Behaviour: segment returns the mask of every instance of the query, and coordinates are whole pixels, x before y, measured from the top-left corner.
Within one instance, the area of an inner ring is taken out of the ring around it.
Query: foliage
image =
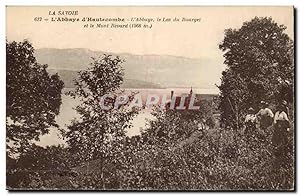
[[[7,187],[22,189],[35,189],[39,188],[41,189],[48,188],[59,187],[63,188],[66,184],[61,181],[57,180],[62,178],[63,176],[67,176],[72,175],[72,173],[69,166],[70,166],[69,160],[71,160],[67,149],[63,146],[51,146],[43,147],[32,144],[28,151],[22,153],[19,157],[14,159],[7,156]]]
[[[78,79],[75,82],[76,87],[74,91],[70,93],[71,96],[79,98],[82,103],[74,109],[80,114],[80,118],[72,121],[71,125],[68,126],[69,131],[65,134],[68,140],[67,142],[74,157],[74,163],[79,163],[83,161],[87,161],[100,158],[104,159],[111,149],[111,142],[115,140],[122,140],[125,136],[125,129],[130,126],[130,121],[138,111],[127,108],[128,103],[116,109],[105,110],[100,107],[99,99],[103,96],[109,94],[115,96],[107,101],[106,102],[106,106],[114,107],[116,94],[120,94],[120,86],[123,81],[123,70],[121,65],[122,61],[119,57],[114,57],[110,55],[105,55],[97,59],[94,59],[87,70],[80,71]]]
[[[61,91],[63,87],[63,83],[57,74],[53,75],[49,75],[46,69],[47,65],[38,64],[34,55],[34,47],[26,40],[22,42],[6,42],[6,54],[7,74],[6,91],[7,95],[6,108],[6,118],[7,132],[6,136],[8,145],[7,149],[9,154],[25,151],[32,140],[38,140],[40,135],[48,133],[50,127],[57,127],[55,120],[55,116],[58,115],[61,102]]]
[[[110,190],[108,189],[127,190],[288,190],[293,189],[294,183],[294,161],[292,136],[289,137],[289,145],[286,152],[279,158],[276,156],[276,152],[271,144],[272,128],[269,128],[265,133],[258,129],[250,135],[244,135],[241,131],[236,135],[231,130],[217,129],[210,129],[202,135],[197,131],[193,132],[189,137],[166,142],[166,139],[154,135],[152,140],[148,140],[151,135],[145,133],[141,136],[125,139],[121,146],[119,142],[111,145],[118,145],[118,148],[114,147],[104,161],[98,160],[90,161],[74,168],[76,175],[67,177],[67,180],[72,182],[69,188]],[[183,133],[187,127],[181,124],[177,129],[178,133]],[[165,124],[165,128],[173,127],[173,125],[168,127]],[[166,121],[167,124],[172,121]],[[191,129],[191,125],[187,126]]]
[[[292,103],[293,99],[294,68],[293,55],[293,42],[284,31],[287,27],[279,25],[270,18],[260,18],[256,17],[249,22],[245,22],[240,29],[227,29],[225,32],[225,38],[219,47],[224,53],[225,63],[228,67],[222,74],[222,82],[219,88],[221,92],[221,100],[220,109],[223,123],[227,126],[236,128],[241,126],[242,117],[250,106],[258,110],[258,104],[262,99],[271,103],[275,103],[284,99]]]

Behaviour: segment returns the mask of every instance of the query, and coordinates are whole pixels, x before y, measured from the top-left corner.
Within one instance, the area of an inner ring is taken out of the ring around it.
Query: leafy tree
[[[112,149],[112,141],[121,141],[125,138],[126,128],[130,126],[130,121],[137,112],[135,109],[131,109],[127,107],[129,102],[116,109],[105,110],[100,107],[99,101],[102,96],[109,94],[113,96],[106,101],[106,106],[114,107],[114,103],[117,95],[121,93],[120,86],[123,81],[123,70],[121,65],[122,61],[119,57],[114,57],[110,55],[105,55],[96,59],[94,58],[88,69],[79,72],[79,76],[75,83],[76,87],[74,91],[70,92],[70,95],[77,98],[81,101],[80,105],[76,107],[76,111],[80,114],[80,119],[75,119],[69,127],[69,130],[66,134],[70,148],[75,160],[78,162],[87,161],[98,159],[104,160]]]
[[[42,65],[37,62],[34,53],[34,49],[30,42],[26,41],[20,42],[6,42],[7,81],[6,86],[7,97],[6,104],[6,119],[7,133],[6,135],[8,147],[7,149],[9,154],[17,152],[23,152],[28,150],[28,145],[34,140],[39,140],[40,135],[48,133],[50,127],[58,127],[55,121],[55,116],[59,114],[59,110],[61,103],[61,92],[63,87],[63,83],[57,74],[53,75],[49,75],[46,69],[48,65]]]
[[[293,42],[284,31],[287,28],[283,25],[279,25],[270,18],[260,18],[256,17],[249,22],[245,22],[240,29],[226,29],[223,42],[218,47],[224,52],[225,62],[227,68],[222,74],[222,82],[219,88],[221,92],[221,100],[220,107],[222,120],[225,125],[236,128],[240,126],[241,122],[241,118],[249,107],[253,107],[258,109],[258,103],[262,100],[266,100],[275,103],[279,100],[284,99],[292,103],[293,99],[294,66],[293,57]]]

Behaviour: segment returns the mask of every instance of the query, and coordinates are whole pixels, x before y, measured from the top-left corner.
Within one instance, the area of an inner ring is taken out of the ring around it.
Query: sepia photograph
[[[8,5],[6,11],[6,189],[10,191],[26,190],[135,191],[296,191],[295,134],[295,96],[294,21],[295,10],[293,6],[19,6]]]

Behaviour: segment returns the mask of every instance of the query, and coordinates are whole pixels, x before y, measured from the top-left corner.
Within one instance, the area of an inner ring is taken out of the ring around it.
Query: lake
[[[56,121],[61,128],[65,128],[70,124],[72,119],[79,118],[79,116],[74,109],[80,102],[79,100],[71,98],[63,93],[62,98],[62,104],[60,110],[60,114],[56,117]],[[144,129],[147,125],[148,120],[154,119],[149,109],[143,109],[131,122],[133,126],[126,130],[128,136],[132,136],[140,134],[141,129]],[[171,91],[173,90],[175,96],[180,96],[181,94],[185,94],[190,92],[190,88],[166,88],[164,89],[125,89],[125,93],[131,92],[139,92],[143,99],[149,94],[154,94],[159,96],[166,95],[170,98]],[[38,145],[45,146],[50,145],[65,144],[65,142],[56,128],[52,128],[49,134],[44,135],[40,137],[40,141],[37,142]],[[198,94],[218,94],[218,89],[205,89],[193,88],[193,93]],[[64,89],[64,93],[65,92],[72,89]]]

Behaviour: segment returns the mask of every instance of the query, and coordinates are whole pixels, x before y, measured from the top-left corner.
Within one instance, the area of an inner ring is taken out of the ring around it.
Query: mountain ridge
[[[127,53],[116,53],[99,51],[95,51],[85,48],[69,48],[65,49],[43,48],[35,50],[37,61],[42,64],[48,64],[48,69],[68,71],[79,71],[87,68],[92,61],[92,57],[96,58],[104,54],[116,55],[125,61],[122,64],[125,74],[124,79],[134,80],[138,83],[145,82],[146,87],[147,87],[146,83],[156,88],[167,87],[180,87],[191,86],[196,88],[211,89],[215,89],[215,83],[212,77],[214,73],[213,61],[208,59],[194,59],[186,57],[182,57],[169,55],[138,55]],[[139,84],[135,84],[135,86],[140,86]]]
[[[65,88],[74,88],[75,86],[74,81],[77,77],[78,75],[78,71],[76,70],[64,70],[48,69],[48,72],[51,74],[55,74],[57,73],[64,82]],[[126,78],[125,80],[124,78],[122,85],[121,83],[121,88],[126,88],[130,89],[135,88],[146,88],[157,89],[161,89],[165,88],[161,86],[154,83],[146,82],[133,79]]]
[[[119,52],[107,52],[100,50],[95,50],[87,48],[47,48],[43,47],[45,48],[37,48],[36,50],[69,50],[84,50],[97,53],[99,52],[99,53],[115,55],[121,56],[122,55],[142,56],[151,56],[155,57],[164,56],[176,58],[188,59],[195,60],[199,60],[202,58],[194,58],[183,56],[174,55],[164,54],[158,55],[160,54],[139,54],[123,52],[117,53]]]

